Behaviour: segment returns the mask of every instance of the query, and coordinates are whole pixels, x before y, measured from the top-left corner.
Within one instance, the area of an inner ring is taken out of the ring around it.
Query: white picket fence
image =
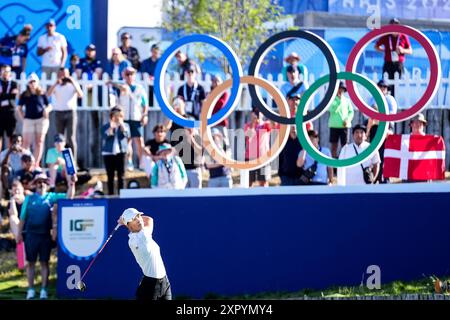
[[[430,78],[430,71],[423,77],[419,69],[415,69],[413,74],[406,72],[402,79],[399,79],[397,73],[394,80],[389,80],[386,73],[383,78],[389,85],[395,85],[395,96],[398,103],[399,109],[407,109],[419,100],[425,90]],[[111,106],[109,94],[111,93],[110,86],[106,83],[111,79],[105,72],[100,80],[95,73],[91,81],[85,73],[78,82],[81,86],[84,93],[82,100],[82,106],[77,109],[79,110],[97,111],[106,110]],[[435,97],[427,108],[438,109],[450,109],[450,73],[442,78],[437,93]],[[179,74],[174,74],[171,78],[167,77],[166,82],[167,93],[170,99],[175,96],[178,89],[183,83],[179,78]],[[245,84],[241,98],[236,110],[251,110],[251,99]],[[266,78],[280,89],[285,82],[281,73],[276,77],[270,75]],[[145,86],[153,86],[153,80],[149,79],[148,74],[138,74],[137,82]],[[41,81],[41,85],[45,88],[55,83],[56,79],[56,73],[49,79],[42,73]],[[210,91],[211,83],[211,77],[208,73],[199,83],[204,87],[207,92]],[[26,87],[26,75],[23,72],[17,80],[22,93]],[[326,91],[326,86],[322,86],[318,91],[314,98],[316,103],[320,101]],[[372,74],[363,74],[376,83],[379,79],[377,72]],[[154,98],[154,104],[149,111],[159,111],[160,109],[157,101]],[[267,99],[267,105],[272,106],[272,98],[264,93],[261,95]],[[369,93],[365,90],[360,90],[361,96],[367,100]],[[311,84],[315,81],[314,75],[310,73],[308,83]],[[98,97],[100,91],[102,104],[103,105],[99,105],[99,99],[94,99],[90,97]],[[88,94],[90,88],[92,88],[92,94]]]

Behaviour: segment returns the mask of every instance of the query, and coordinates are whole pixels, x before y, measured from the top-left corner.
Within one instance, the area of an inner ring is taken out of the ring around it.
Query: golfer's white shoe
[[[29,288],[27,291],[26,299],[28,300],[36,298],[35,297],[35,290],[33,288]]]
[[[42,288],[40,292],[40,299],[43,300],[48,299],[48,295],[46,289]]]

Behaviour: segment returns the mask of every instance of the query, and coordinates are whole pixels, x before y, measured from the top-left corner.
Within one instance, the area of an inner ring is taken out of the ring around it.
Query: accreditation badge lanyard
[[[389,37],[390,46],[391,56],[391,61],[394,62],[398,62],[399,60],[399,56],[396,50],[396,48],[398,48],[400,40],[400,33],[397,37],[397,40],[396,45],[394,48],[393,46],[392,40],[393,36],[391,34]]]
[[[186,102],[186,112],[192,114],[194,110],[195,96],[197,91],[198,85],[198,84],[199,83],[195,82],[191,93],[191,97],[188,101],[187,92],[187,85],[185,82],[183,89],[183,95]]]
[[[12,67],[19,67],[21,65],[19,52],[20,46],[19,48],[16,44],[12,49]]]
[[[8,94],[10,92],[11,86],[12,81],[10,79],[7,83],[5,94]],[[9,100],[5,100],[1,102],[1,107],[4,107],[9,106]],[[0,86],[0,94],[3,94],[3,82]]]

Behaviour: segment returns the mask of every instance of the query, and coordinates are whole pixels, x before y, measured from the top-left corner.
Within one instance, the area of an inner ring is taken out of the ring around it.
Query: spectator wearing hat
[[[131,46],[132,36],[127,32],[126,32],[121,35],[121,44],[120,48],[122,52],[122,53],[127,60],[131,62],[132,67],[137,70],[141,69],[140,68],[140,58],[138,50],[134,47]]]
[[[18,242],[24,240],[27,264],[27,271],[28,287],[26,299],[35,299],[34,283],[35,275],[35,265],[39,256],[41,271],[41,279],[42,285],[40,293],[40,299],[48,299],[47,287],[49,275],[49,262],[51,250],[57,236],[57,210],[55,207],[59,199],[67,198],[72,199],[75,194],[75,184],[77,180],[76,175],[71,177],[67,192],[67,194],[48,192],[48,179],[46,174],[42,173],[35,176],[33,180],[33,184],[36,188],[36,192],[26,197],[22,205],[20,216],[20,221],[18,231]]]
[[[371,157],[359,165],[343,168],[338,168],[337,173],[337,179],[338,185],[362,185],[366,184],[363,171],[367,168],[371,168],[374,177],[377,177],[380,165],[380,158],[378,153],[374,153]],[[366,140],[366,127],[358,124],[352,128],[353,139],[353,143],[346,144],[342,149],[339,156],[339,159],[346,159],[354,157],[363,152],[370,144]]]
[[[315,174],[307,184],[310,185],[331,185],[333,180],[333,169],[320,162],[317,161],[310,156],[306,151],[307,150],[303,150],[298,154],[298,158],[296,162],[297,167],[306,170],[311,169]],[[314,130],[308,130],[308,135],[312,143],[317,150],[326,156],[331,157],[331,153],[329,149],[325,147],[319,145],[320,140],[318,132]],[[303,180],[299,184],[305,184]]]
[[[161,54],[160,48],[157,44],[153,44],[151,47],[151,56],[148,58],[142,61],[140,68],[140,72],[143,74],[148,74],[148,78],[149,82],[154,80],[154,75],[156,66],[160,58]],[[148,89],[149,89],[148,95],[149,97],[149,104],[150,106],[154,106],[153,94],[153,89],[154,89],[153,85],[150,85]]]
[[[299,94],[301,96],[308,88],[308,84],[305,82],[300,80],[298,68],[290,65],[286,68],[288,82],[282,85],[281,89],[281,93],[285,96],[290,96],[295,94]]]
[[[56,32],[56,25],[55,20],[51,19],[46,24],[47,33],[39,37],[37,47],[38,47],[37,54],[38,56],[42,56],[42,72],[46,74],[49,79],[52,73],[57,73],[60,67],[64,67],[66,62],[67,56],[67,41],[64,35]]]
[[[270,134],[273,128],[269,121],[264,121],[262,115],[257,108],[254,107],[250,115],[250,121],[244,126],[245,142],[246,147],[245,152],[245,161],[248,161],[256,159],[269,152],[270,146]],[[269,164],[262,168],[249,171],[249,184],[250,188],[256,180],[261,187],[268,187],[271,176],[271,165]]]
[[[37,167],[40,167],[40,164],[43,152],[45,137],[49,128],[49,113],[51,112],[52,108],[44,91],[39,85],[39,79],[35,73],[32,73],[27,80],[27,88],[21,95],[18,104],[18,113],[23,122],[23,144],[24,148],[29,149],[33,144],[33,154],[35,158]]]
[[[68,68],[60,68],[57,75],[57,81],[48,89],[47,96],[50,97],[53,95],[53,108],[55,115],[56,132],[63,135],[66,134],[69,146],[73,152],[75,162],[77,162],[77,141],[76,137],[77,131],[77,98],[83,98],[83,93],[80,86],[77,81],[70,76]]]
[[[124,71],[125,84],[115,83],[112,85],[120,89],[119,104],[123,109],[125,122],[129,125],[131,137],[132,141],[136,147],[139,161],[139,166],[142,167],[142,157],[144,152],[145,152],[143,139],[144,129],[148,122],[148,100],[146,92],[142,85],[136,83],[136,69],[129,67]],[[130,141],[128,152],[127,168],[131,171],[134,170],[133,159],[133,149]]]
[[[11,67],[7,65],[3,65],[0,69],[0,150],[2,150],[3,140],[4,134],[9,139],[8,143],[11,144],[11,140],[15,130],[16,126],[15,107],[16,109],[16,98],[18,94],[18,86],[16,81],[11,80]]]
[[[62,152],[65,148],[66,142],[64,135],[60,134],[56,134],[54,138],[54,147],[47,150],[45,163],[48,168],[49,176],[49,186],[51,191],[54,191],[55,185],[60,182],[66,180],[66,175],[65,160],[63,156]]]
[[[160,145],[156,155],[160,158],[156,161],[152,171],[151,178],[151,187],[154,188],[177,189],[184,189],[188,181],[186,170],[182,161],[179,157],[174,154],[174,149],[169,143],[165,143]]]
[[[411,131],[411,135],[425,135],[425,128],[427,125],[427,121],[423,113],[419,113],[411,119],[410,124]]]
[[[28,52],[28,43],[32,29],[32,25],[27,23],[23,28],[17,35],[4,37],[5,38],[0,39],[0,65],[8,65],[12,68],[12,72],[16,73],[16,78],[19,78],[21,73],[25,71],[26,67],[26,63]]]
[[[404,68],[405,56],[408,54],[412,54],[412,49],[409,38],[407,35],[395,32],[396,33],[392,33],[384,35],[378,39],[375,45],[375,50],[380,52],[384,52],[384,57],[383,74],[388,73],[389,79],[394,79],[395,73],[398,73],[399,79],[401,78],[404,72]],[[390,20],[390,24],[397,25],[401,23],[395,18]],[[395,96],[394,87],[395,86],[391,86],[390,90],[393,96]]]
[[[78,79],[82,79],[82,74],[86,73],[88,80],[92,80],[94,74],[97,74],[97,78],[100,79],[102,78],[102,71],[101,64],[100,60],[96,58],[96,46],[93,44],[89,44],[85,50],[85,57],[80,59],[80,60],[76,67],[76,71]]]
[[[330,115],[329,116],[330,140],[331,146],[331,153],[333,158],[337,158],[338,144],[340,140],[341,147],[348,143],[348,129],[351,128],[351,124],[353,119],[354,113],[353,107],[350,101],[344,94],[347,90],[347,89],[343,81],[339,82],[339,87],[337,95],[331,105],[329,111]]]
[[[304,64],[300,63],[301,58],[300,57],[296,52],[291,52],[284,60],[287,64],[288,65],[283,68],[283,77],[284,81],[288,81],[289,79],[287,72],[287,67],[291,66],[297,69],[299,73],[302,77],[302,81],[306,83],[308,82],[308,72],[307,68]]]
[[[158,245],[152,237],[154,223],[152,218],[145,215],[134,208],[128,208],[122,214],[117,223],[127,227],[129,231],[129,237],[128,244],[135,258],[143,273],[142,279],[136,291],[136,299],[141,301],[158,300],[171,300],[172,296],[171,287],[161,255],[160,249]]]
[[[194,69],[197,74],[201,75],[201,70],[198,64],[197,64],[193,61],[184,53],[180,50],[179,50],[175,53],[175,57],[177,60],[180,70],[179,69],[180,75],[180,80],[184,81],[185,79],[185,75],[190,69],[193,65],[195,69]]]
[[[22,164],[21,160],[23,155],[29,155],[31,158],[32,156],[31,152],[27,149],[23,148],[23,140],[21,135],[16,134],[12,136],[12,140],[10,145],[8,149],[3,150],[0,154],[1,172],[1,180],[2,192],[0,195],[8,199],[9,193],[9,186],[11,185],[12,181],[18,174],[18,173],[22,168]]]
[[[177,96],[184,100],[185,104],[185,111],[188,116],[191,116],[197,120],[198,120],[201,112],[202,105],[206,97],[205,90],[203,86],[198,83],[197,78],[197,68],[195,64],[190,64],[184,73],[186,81],[182,86],[180,86],[177,92]]]
[[[124,122],[124,117],[123,110],[118,107],[113,107],[110,111],[110,121],[102,127],[101,131],[102,133],[102,153],[106,170],[107,176],[108,191],[109,195],[114,195],[114,182],[115,174],[117,171],[118,183],[118,190],[122,189],[124,185],[124,178],[125,158],[127,151],[130,138],[130,130],[128,124]]]
[[[205,162],[205,167],[208,169],[209,173],[208,187],[215,187],[232,188],[233,184],[231,173],[231,169],[217,162],[208,154],[207,159]],[[226,147],[223,135],[221,131],[217,128],[212,128],[211,132],[213,139],[213,143],[225,154],[227,154],[231,157],[230,149]]]

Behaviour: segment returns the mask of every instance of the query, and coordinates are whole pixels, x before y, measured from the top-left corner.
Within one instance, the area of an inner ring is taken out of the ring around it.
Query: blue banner
[[[45,25],[49,19],[55,19],[57,28],[56,31],[64,35],[68,42],[68,52],[67,67],[69,64],[69,58],[72,53],[76,53],[83,57],[85,48],[92,40],[93,27],[92,20],[92,0],[74,0],[70,1],[54,0],[44,0],[40,1],[26,0],[2,0],[0,6],[0,37],[15,35],[19,33],[24,24],[32,24],[33,28],[28,46],[29,52],[27,59],[27,64],[26,73],[36,72],[40,72],[41,58],[37,56],[37,44],[38,38],[46,32]]]
[[[307,288],[316,290],[336,286],[355,286],[371,277],[370,269],[378,268],[381,274],[381,285],[396,280],[417,280],[433,274],[438,276],[448,274],[450,233],[443,231],[450,222],[448,211],[450,204],[449,188],[435,186],[443,192],[400,192],[393,190],[387,193],[365,193],[366,187],[355,193],[338,193],[340,188],[318,187],[306,195],[303,187],[286,187],[267,190],[241,190],[221,191],[215,196],[193,196],[185,189],[178,196],[175,191],[170,195],[145,198],[108,200],[108,235],[113,230],[122,211],[129,207],[134,207],[155,219],[153,237],[160,247],[162,256],[175,297],[203,298],[209,295],[240,295],[264,292],[297,291]],[[80,260],[71,256],[60,245],[70,237],[70,222],[59,238],[57,292],[59,297],[76,298],[134,298],[142,273],[128,245],[128,231],[121,227],[102,252],[84,279],[88,289],[83,292],[76,290],[76,283],[92,259]],[[86,203],[85,200],[59,201],[60,215],[66,207],[75,208],[77,203]],[[90,200],[92,208],[101,206],[100,200]],[[99,245],[93,239],[93,245],[87,246],[95,249]],[[71,220],[77,212],[73,208]],[[412,190],[417,185],[407,187]]]
[[[375,6],[379,7],[381,17],[386,18],[391,18],[396,17],[400,19],[402,18],[413,19],[426,19],[431,20],[442,19],[446,19],[450,20],[450,1],[444,0],[362,0],[329,0],[328,9],[330,13],[363,16],[371,16],[373,12],[369,10],[369,7]]]

